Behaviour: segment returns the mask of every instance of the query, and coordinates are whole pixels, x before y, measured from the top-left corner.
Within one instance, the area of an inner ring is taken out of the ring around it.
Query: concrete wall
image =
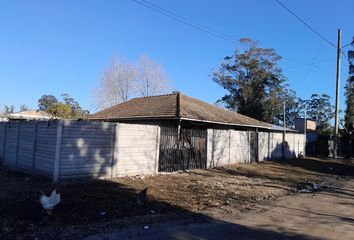
[[[207,129],[207,167],[212,167],[230,164],[230,130],[229,130]]]
[[[86,178],[109,178],[140,174],[156,174],[158,169],[160,134],[160,127],[152,125],[74,121],[51,121],[47,122],[10,122],[0,123],[0,158],[3,163],[15,169],[52,178],[56,181],[65,179]],[[250,163],[250,137],[248,131],[207,129],[207,167],[212,167],[238,163]],[[282,133],[276,132],[258,132],[258,155],[259,161],[282,158]],[[286,133],[287,146],[285,150],[286,158],[298,157],[304,148],[304,138],[303,134]]]
[[[3,163],[14,169],[26,172],[49,177],[55,181],[67,179],[86,178],[107,178],[130,175],[143,174],[153,174],[157,172],[158,163],[159,141],[160,129],[158,126],[134,124],[122,124],[99,122],[61,121],[51,121],[47,122],[14,122],[0,123],[0,158]]]
[[[276,160],[278,160],[282,158],[282,149],[283,133],[273,132],[271,132],[269,136],[269,159]]]
[[[247,131],[229,130],[211,129],[207,129],[207,166],[210,167],[219,166],[236,163],[249,163],[250,161],[251,149],[250,147],[249,132]],[[282,159],[282,149],[283,133],[279,132],[258,132],[258,161],[271,160],[278,160]],[[298,157],[301,152],[303,152],[304,144],[304,135],[295,133],[286,133],[286,142],[288,147],[285,148],[285,157],[286,159]]]
[[[115,147],[116,151],[115,154],[115,175],[116,177],[141,174],[155,174],[158,170],[160,127],[151,125],[125,124],[117,124],[117,139]]]
[[[246,131],[241,131],[229,130],[231,135],[230,142],[230,162],[231,164],[236,163],[249,163],[250,161],[250,145],[248,144],[249,140],[249,133]]]
[[[249,135],[247,131],[226,130],[214,129],[207,129],[207,166],[210,167],[220,166],[229,164],[240,163],[246,163],[250,162],[250,152]]]
[[[60,157],[59,172],[59,179],[86,178],[97,178],[101,177],[108,178],[112,177],[113,152],[115,133],[115,124],[103,122],[86,122],[64,121],[62,125],[62,133]]]
[[[271,151],[270,146],[270,132],[259,132],[258,135],[259,140],[258,141],[258,151],[259,161],[269,160],[271,158],[270,155]]]
[[[0,123],[0,146],[1,144],[0,158],[4,164],[10,166],[11,168],[33,173],[49,177],[53,175],[54,165],[54,160],[56,140],[57,122],[7,122],[5,123]]]

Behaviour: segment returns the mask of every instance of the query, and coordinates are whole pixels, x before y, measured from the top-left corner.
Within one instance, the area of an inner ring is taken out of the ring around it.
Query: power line
[[[337,48],[336,46],[317,31],[311,26],[302,19],[290,9],[279,0],[275,0],[277,3],[285,9],[296,18],[302,23],[309,29],[319,37],[326,42],[331,46],[335,48]]]
[[[322,47],[322,45],[320,45],[317,52],[315,56],[304,77],[300,83],[298,88],[302,87],[303,84],[309,75],[316,62],[319,55],[320,51]]]
[[[196,29],[218,38],[224,40],[233,44],[237,44],[238,40],[233,37],[214,30],[210,28],[190,20],[185,17],[182,16],[172,12],[168,10],[158,6],[145,0],[131,0],[138,4],[163,15],[188,26]]]
[[[233,44],[238,44],[238,40],[235,38],[231,36],[212,29],[204,25],[198,23],[188,18],[161,7],[146,0],[131,0],[134,2],[142,6],[158,13],[172,19],[190,27],[206,33],[210,35],[218,38]],[[298,62],[307,65],[312,66],[310,65],[314,65],[317,63],[306,63],[300,60],[295,60],[291,58],[285,57],[281,57],[284,59],[289,61]]]
[[[307,23],[294,12],[279,0],[275,0],[275,1],[292,15],[296,18],[310,30],[320,38],[324,41],[328,43],[328,44],[336,49],[337,49],[337,46],[330,41],[322,35],[320,33]],[[340,49],[341,55],[345,57],[349,62],[349,60],[345,53],[341,50]]]

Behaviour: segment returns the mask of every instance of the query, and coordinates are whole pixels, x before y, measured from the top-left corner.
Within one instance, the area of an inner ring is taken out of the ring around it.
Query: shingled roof
[[[272,125],[268,124],[246,116],[220,108],[214,105],[185,95],[178,92],[170,94],[139,98],[135,98],[128,101],[103,110],[89,116],[89,118],[93,120],[108,120],[112,121],[127,120],[164,119],[177,119],[186,120],[207,122],[219,124],[230,125],[247,126],[271,129]]]

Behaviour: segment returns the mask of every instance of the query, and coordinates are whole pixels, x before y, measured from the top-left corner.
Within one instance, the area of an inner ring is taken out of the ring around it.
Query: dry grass
[[[52,238],[68,226],[83,225],[103,225],[114,220],[119,219],[118,227],[123,227],[132,222],[156,222],[163,221],[167,218],[198,218],[203,217],[202,210],[228,205],[242,210],[249,209],[250,204],[268,200],[273,200],[280,196],[295,192],[301,182],[309,181],[317,183],[345,175],[354,176],[354,162],[347,160],[336,160],[305,159],[282,162],[268,162],[259,164],[239,165],[203,170],[196,170],[185,172],[146,177],[131,177],[116,179],[112,181],[97,180],[88,182],[64,183],[60,185],[54,185],[47,180],[9,171],[4,168],[0,168],[0,227],[0,238],[15,239],[27,238],[32,240],[34,236],[43,235],[43,229],[52,229]],[[39,204],[39,194],[42,189],[49,194],[55,187],[62,193],[62,201],[54,211],[52,216],[48,216]],[[146,187],[148,187],[149,202],[143,206],[136,206],[135,199],[136,193]]]

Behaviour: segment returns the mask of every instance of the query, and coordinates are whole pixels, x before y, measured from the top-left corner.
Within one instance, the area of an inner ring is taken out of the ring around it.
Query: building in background
[[[319,138],[318,134],[316,130],[317,125],[315,120],[313,119],[306,119],[306,154],[309,155],[315,155],[318,151],[317,143]],[[301,133],[305,133],[305,119],[303,118],[296,118],[295,121],[295,130],[296,130]]]
[[[9,114],[7,117],[9,121],[28,121],[35,120],[39,121],[44,120],[44,121],[52,119],[54,119],[54,117],[50,114],[43,111],[29,110],[30,111],[25,111],[14,113]]]

